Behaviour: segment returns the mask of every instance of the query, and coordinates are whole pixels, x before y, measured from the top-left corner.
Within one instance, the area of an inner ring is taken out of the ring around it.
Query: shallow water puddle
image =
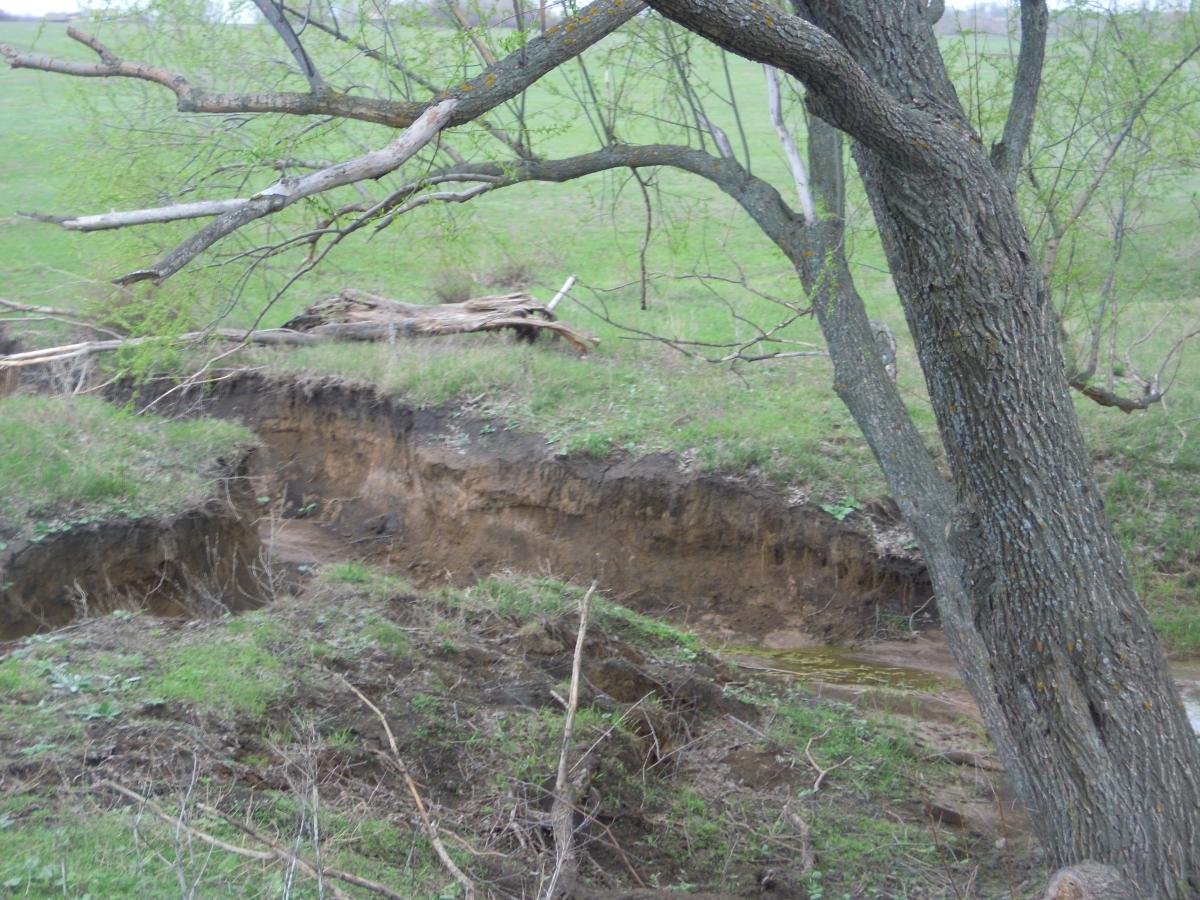
[[[886,689],[924,694],[933,694],[963,688],[957,678],[919,668],[879,664],[853,650],[831,647],[819,647],[796,650],[775,650],[739,646],[722,648],[722,653],[747,668],[795,676],[806,680],[836,685]],[[1184,706],[1194,731],[1200,734],[1200,665],[1192,663],[1173,667]]]
[[[915,668],[884,665],[868,661],[850,650],[834,647],[819,647],[796,650],[772,650],[750,647],[725,647],[722,652],[739,660],[748,668],[759,668],[831,684],[883,688],[920,692],[936,692],[955,685],[954,681],[939,674]]]

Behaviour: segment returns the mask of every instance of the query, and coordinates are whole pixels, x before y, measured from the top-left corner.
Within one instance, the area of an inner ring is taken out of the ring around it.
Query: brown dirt
[[[216,480],[214,496],[203,504],[168,517],[112,520],[80,526],[34,541],[12,539],[0,554],[0,641],[61,626],[81,617],[102,615],[117,609],[146,609],[159,616],[194,615],[247,608],[261,604],[263,597],[255,572],[260,550],[253,495],[242,469]]]
[[[174,401],[176,410],[235,418],[255,429],[264,447],[254,464],[285,515],[314,517],[420,584],[468,583],[504,568],[587,582],[596,577],[626,605],[665,615],[716,636],[759,642],[778,636],[789,645],[848,640],[869,632],[883,615],[907,616],[930,598],[929,582],[919,561],[880,554],[870,538],[810,505],[789,505],[778,489],[712,474],[689,474],[670,456],[591,458],[556,454],[541,437],[508,431],[503,422],[474,418],[454,410],[414,409],[371,388],[327,380],[283,381],[248,371]]]

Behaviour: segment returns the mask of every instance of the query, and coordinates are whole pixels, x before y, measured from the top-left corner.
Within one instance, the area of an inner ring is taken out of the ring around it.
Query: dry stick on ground
[[[556,863],[545,897],[549,900],[558,900],[571,894],[578,874],[578,864],[574,849],[574,813],[581,783],[587,774],[568,785],[569,760],[574,720],[578,704],[583,651],[587,628],[590,600],[598,584],[594,580],[580,603],[580,619],[573,662],[571,683],[564,723],[551,817],[556,851]]]
[[[475,896],[475,884],[457,865],[450,856],[438,834],[436,825],[429,816],[421,796],[404,760],[400,753],[393,733],[384,713],[343,675],[337,674],[339,679],[374,713],[383,726],[393,758],[412,796],[428,839],[443,864],[463,889],[465,900],[472,900]]]
[[[821,734],[813,736],[807,741],[805,749],[805,754],[809,762],[818,773],[818,776],[814,782],[812,789],[814,793],[818,791],[826,776],[835,770],[847,764],[854,756],[850,756],[828,769],[824,769],[816,762],[811,753],[811,749],[814,742],[822,739],[830,733],[831,728],[826,728]]]
[[[311,863],[272,841],[244,826],[236,820],[207,806],[199,804],[205,811],[216,814],[271,847],[268,851],[255,850],[226,842],[181,821],[179,817],[171,815],[151,800],[116,782],[105,779],[97,783],[132,800],[161,820],[177,828],[181,828],[194,838],[213,847],[250,859],[263,862],[279,862],[294,864],[309,876],[315,879],[319,877],[316,867]],[[321,870],[325,877],[347,882],[397,900],[404,900],[404,896],[393,891],[385,886],[339,870],[325,868]],[[333,885],[329,885],[330,891],[337,900],[350,900],[350,896]]]
[[[783,808],[781,813],[796,830],[801,844],[800,857],[802,867],[800,877],[802,879],[807,878],[815,867],[815,855],[811,845],[811,828],[808,824],[792,807],[789,801]]]
[[[218,817],[271,848],[277,856],[286,857],[289,861],[295,859],[300,868],[312,867],[315,878],[315,867],[298,857],[277,842],[255,829],[246,822],[236,818],[220,810],[203,803],[198,803],[197,808],[204,812]],[[322,867],[320,871],[324,875],[371,891],[396,900],[403,900],[407,897],[380,883],[344,871]],[[334,892],[338,892],[338,888],[330,886]]]

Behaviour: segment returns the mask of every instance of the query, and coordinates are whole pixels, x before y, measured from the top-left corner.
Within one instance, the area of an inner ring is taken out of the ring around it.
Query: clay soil
[[[253,465],[259,491],[271,498],[276,515],[318,522],[418,585],[468,584],[502,569],[600,582],[624,603],[730,639],[790,647],[857,639],[923,611],[924,622],[934,614],[928,577],[919,557],[875,536],[897,531],[895,511],[880,504],[841,523],[811,503],[789,503],[779,488],[734,475],[690,471],[680,460],[666,455],[599,458],[558,454],[543,437],[510,430],[504,421],[475,416],[468,409],[415,409],[370,387],[327,379],[287,380],[246,371],[221,379],[209,389],[171,394],[174,411],[236,419],[254,429],[261,445]]]

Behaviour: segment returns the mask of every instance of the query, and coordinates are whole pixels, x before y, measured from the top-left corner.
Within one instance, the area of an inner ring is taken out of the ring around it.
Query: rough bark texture
[[[956,650],[978,646],[986,655],[970,687],[995,694],[978,698],[1005,761],[1055,863],[1092,859],[1119,866],[1148,897],[1192,897],[1200,887],[1200,751],[1166,671],[1164,654],[1137,596],[1105,513],[1070,398],[1045,283],[1034,261],[1005,173],[992,164],[965,116],[943,67],[930,25],[919,3],[815,0],[795,4],[804,21],[759,4],[700,0],[651,0],[650,5],[743,56],[775,64],[802,80],[810,90],[810,107],[856,137],[855,156],[870,197],[925,375],[954,480],[953,509],[945,533],[948,564],[937,584]],[[898,460],[888,478],[908,478],[921,493],[915,504],[938,515],[945,491],[910,478],[923,467]],[[902,436],[880,435],[881,464],[910,443]],[[867,419],[881,397],[853,398],[845,386],[842,393]],[[830,344],[854,338],[831,320]],[[961,585],[965,606],[941,592],[946,585]]]

